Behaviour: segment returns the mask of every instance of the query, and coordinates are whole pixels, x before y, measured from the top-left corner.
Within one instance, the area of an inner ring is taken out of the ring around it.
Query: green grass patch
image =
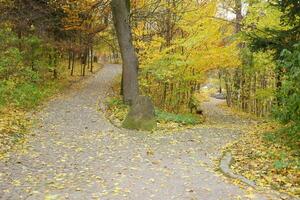
[[[159,122],[173,122],[178,123],[184,125],[194,125],[199,124],[202,122],[201,118],[197,115],[188,113],[180,114],[176,114],[163,111],[159,110],[156,110],[156,115],[158,123]]]
[[[41,91],[37,85],[29,83],[25,83],[23,84],[17,85],[15,89],[14,89],[10,98],[11,98],[13,104],[20,108],[23,108],[28,109],[37,106],[45,94]]]
[[[49,80],[42,84],[32,82],[28,82],[12,83],[12,81],[4,81],[0,83],[0,108],[3,108],[9,105],[12,105],[18,108],[24,109],[29,110],[27,109],[32,109],[39,105],[42,101],[58,92],[64,85],[64,84],[58,81],[54,80]]]

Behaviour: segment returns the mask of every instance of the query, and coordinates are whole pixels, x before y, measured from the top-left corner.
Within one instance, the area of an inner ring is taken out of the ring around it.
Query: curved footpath
[[[152,134],[133,131],[121,130],[111,125],[104,117],[98,108],[111,90],[111,85],[115,76],[121,73],[121,67],[117,65],[105,65],[103,69],[92,77],[74,86],[71,91],[49,102],[46,107],[34,116],[39,122],[28,137],[28,141],[22,150],[16,150],[10,153],[7,158],[0,161],[0,199],[11,200],[25,199],[30,200],[57,200],[64,199],[79,200],[92,199],[167,200],[171,199],[182,200],[215,200],[254,199],[258,200],[277,199],[269,193],[258,193],[246,187],[242,188],[231,183],[228,179],[213,170],[216,166],[214,159],[221,157],[220,150],[225,144],[237,138],[241,133],[233,126],[244,122],[226,115],[215,105],[219,102],[208,102],[204,107],[208,112],[210,122],[216,119],[216,123],[210,123],[194,129],[171,134]],[[221,126],[220,122],[225,122]]]

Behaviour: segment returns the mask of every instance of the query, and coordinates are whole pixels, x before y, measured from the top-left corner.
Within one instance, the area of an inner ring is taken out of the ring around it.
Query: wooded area
[[[131,10],[130,19],[126,20],[131,24],[133,40],[140,63],[139,76],[142,93],[151,95],[155,105],[172,112],[184,112],[189,106],[194,94],[207,79],[207,72],[218,70],[224,85],[228,106],[233,106],[260,116],[269,116],[274,107],[278,107],[279,113],[282,106],[289,106],[289,101],[298,102],[287,110],[299,114],[298,99],[297,91],[292,88],[291,82],[298,83],[288,74],[296,68],[288,61],[293,53],[297,54],[297,43],[299,39],[298,7],[299,2],[280,1],[266,2],[253,1],[245,2],[239,0],[229,1],[159,1],[131,1],[131,9],[126,10],[120,7],[120,2],[115,3],[120,9],[114,13],[119,14],[124,10],[124,14],[121,19]],[[26,82],[26,87],[35,87],[37,83],[48,78],[59,78],[61,71],[68,70],[72,76],[76,67],[80,68],[80,74],[84,76],[87,70],[93,71],[93,64],[97,59],[96,52],[111,54],[116,57],[117,46],[115,41],[116,35],[111,31],[113,26],[109,1],[1,1],[1,80],[1,101],[3,105],[8,100],[9,93],[15,88],[21,87]],[[130,72],[125,70],[129,67],[124,67],[124,87],[138,87],[131,75],[137,72],[134,66]],[[119,44],[123,41],[130,41],[130,35],[125,37],[124,32],[120,31],[119,35]],[[122,59],[126,61],[129,57],[129,49],[123,44],[125,51]],[[295,101],[286,99],[282,96],[290,93],[294,94]],[[67,69],[60,69],[62,60],[67,62]],[[284,62],[288,62],[292,66],[286,67]],[[9,81],[15,78],[19,81]],[[289,118],[285,112],[285,119]],[[124,95],[126,99],[127,91]]]
[[[7,142],[5,138],[10,134],[14,135],[12,141],[28,126],[23,121],[27,112],[31,111],[48,98],[67,88],[67,84],[74,82],[75,78],[93,75],[105,63],[122,63],[122,74],[120,87],[123,103],[131,106],[140,95],[149,96],[157,113],[163,113],[169,116],[190,114],[197,117],[204,115],[201,104],[213,95],[220,95],[226,99],[227,107],[256,116],[258,120],[273,120],[281,124],[276,133],[279,141],[293,150],[293,156],[299,157],[300,133],[300,0],[294,0],[130,0],[0,0],[0,132],[0,153],[9,151],[12,142]],[[203,94],[203,89],[211,85],[213,89],[207,94]]]
[[[1,105],[12,104],[16,104],[22,107],[31,101],[38,100],[43,94],[41,87],[51,80],[56,79],[65,79],[67,74],[74,75],[76,70],[83,77],[88,71],[93,72],[93,65],[97,58],[95,54],[94,48],[99,42],[99,34],[107,28],[108,5],[102,2],[97,3],[85,1],[8,1],[0,1],[1,23],[1,62],[0,66],[1,80],[0,86],[1,90]]]

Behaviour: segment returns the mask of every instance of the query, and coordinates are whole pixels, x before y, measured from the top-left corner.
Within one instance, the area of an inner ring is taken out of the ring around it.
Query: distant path
[[[54,200],[59,199],[82,200],[89,199],[167,200],[171,199],[182,200],[222,200],[249,199],[264,200],[273,198],[253,193],[232,184],[224,177],[213,170],[215,166],[214,159],[219,158],[221,148],[227,143],[238,137],[241,132],[229,126],[240,121],[229,120],[226,126],[222,127],[209,123],[199,128],[172,134],[153,134],[122,130],[116,128],[109,123],[98,110],[98,104],[104,101],[111,88],[112,80],[122,71],[119,65],[105,65],[103,69],[94,76],[75,86],[66,94],[52,101],[35,116],[40,122],[32,131],[32,136],[28,136],[28,142],[24,149],[11,152],[7,159],[0,161],[0,199],[11,200],[25,199],[30,200]],[[226,121],[227,117],[214,103],[207,103],[205,108],[213,121],[214,115],[209,114],[214,112]]]

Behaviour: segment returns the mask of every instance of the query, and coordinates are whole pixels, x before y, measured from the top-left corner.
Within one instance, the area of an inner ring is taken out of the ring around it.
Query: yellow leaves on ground
[[[59,199],[59,196],[57,195],[46,195],[45,198],[45,200],[55,200]]]
[[[247,178],[256,181],[257,185],[262,186],[268,186],[274,189],[294,195],[300,195],[300,181],[299,158],[298,154],[292,149],[276,141],[272,141],[272,134],[280,127],[278,124],[270,123],[266,123],[258,126],[254,130],[244,135],[239,141],[226,148],[231,150],[235,161],[232,166],[232,168],[236,173],[241,174]]]
[[[6,152],[12,148],[13,144],[20,140],[25,132],[29,122],[27,120],[24,112],[20,110],[9,108],[2,108],[0,111],[0,155]]]

